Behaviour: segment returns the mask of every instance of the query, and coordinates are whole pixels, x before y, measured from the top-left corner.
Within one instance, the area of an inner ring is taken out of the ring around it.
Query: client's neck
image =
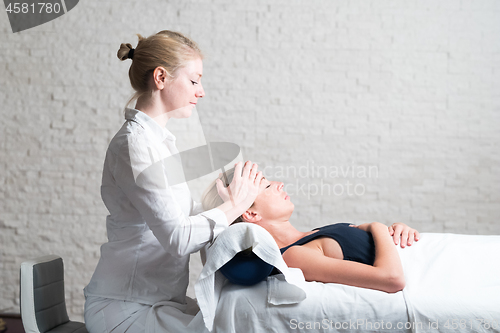
[[[262,221],[258,224],[266,229],[270,233],[277,243],[280,249],[289,245],[306,236],[310,232],[301,232],[296,229],[289,221],[284,222],[282,221],[277,222],[275,221]]]

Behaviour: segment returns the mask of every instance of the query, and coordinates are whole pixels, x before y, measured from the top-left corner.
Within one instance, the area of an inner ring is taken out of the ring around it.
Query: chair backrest
[[[64,268],[62,258],[55,255],[46,256],[27,261],[21,264],[21,316],[26,333],[44,333],[59,325],[66,323],[69,319],[66,308],[64,288]]]

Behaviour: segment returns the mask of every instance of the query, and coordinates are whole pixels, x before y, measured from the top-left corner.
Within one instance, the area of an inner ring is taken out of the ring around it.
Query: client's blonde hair
[[[221,179],[223,183],[224,183],[226,187],[232,182],[234,175],[234,170],[235,172],[234,166],[218,177],[207,187],[202,195],[202,199],[201,200],[204,210],[209,210],[217,207],[224,203],[223,199],[219,195],[217,190],[216,181],[217,179]],[[240,216],[232,223],[245,222],[241,216]]]
[[[152,87],[150,87],[150,79],[154,71],[158,67],[163,67],[167,72],[171,79],[175,79],[178,69],[185,66],[188,61],[198,58],[203,60],[203,55],[195,42],[178,32],[165,30],[146,38],[137,33],[139,41],[133,52],[132,61],[129,71],[129,76],[132,87],[136,92],[127,103],[127,107],[133,101],[141,97],[152,93]],[[129,53],[133,48],[131,44],[122,42],[116,56],[123,61],[129,58]]]

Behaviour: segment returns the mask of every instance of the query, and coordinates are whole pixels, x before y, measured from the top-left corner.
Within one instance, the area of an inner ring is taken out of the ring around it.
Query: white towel
[[[206,328],[211,331],[213,326],[217,305],[221,291],[227,280],[218,270],[239,252],[251,248],[254,253],[267,263],[277,268],[283,275],[283,279],[273,278],[271,285],[272,289],[268,291],[268,301],[273,305],[298,303],[306,298],[306,293],[300,286],[304,281],[301,270],[290,270],[282,258],[280,250],[273,238],[264,228],[252,223],[239,223],[230,227],[220,234],[214,242],[207,250],[207,261],[195,285],[195,291],[197,299]],[[288,283],[295,286],[289,288],[279,287],[278,283]],[[292,293],[286,295],[282,293]]]
[[[281,305],[294,304],[298,303],[306,298],[305,288],[307,290],[305,279],[302,270],[298,268],[288,268],[288,278],[290,283],[287,283],[284,274],[279,274],[267,277],[267,302],[272,305]]]

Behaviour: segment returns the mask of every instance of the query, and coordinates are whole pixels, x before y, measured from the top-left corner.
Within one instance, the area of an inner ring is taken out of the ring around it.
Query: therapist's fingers
[[[235,164],[235,169],[233,177],[233,182],[236,179],[240,179],[241,177],[243,165],[244,164],[240,161]]]
[[[216,179],[216,187],[218,192],[222,199],[224,199],[225,196],[227,196],[227,189],[224,185],[221,179]]]
[[[248,179],[251,171],[252,166],[252,162],[249,160],[250,161],[246,161],[246,164],[245,162],[244,166],[241,178],[242,177],[244,179]]]
[[[233,204],[234,206],[235,204],[234,199],[232,195],[231,190],[229,186],[226,187],[221,179],[217,179],[216,181],[216,185],[217,191],[222,200],[225,202],[230,200]]]
[[[258,165],[249,161],[248,161],[243,164],[240,160],[235,166],[234,176],[232,182],[227,188],[229,197],[233,203],[239,204],[242,203],[247,203],[252,204],[258,194],[258,183],[256,186],[255,182],[256,176],[258,172]]]
[[[264,177],[262,171],[258,171],[255,178],[255,185],[259,186],[261,182]]]
[[[256,181],[257,175],[261,175],[261,172],[258,171],[258,165],[254,163],[252,166],[250,173],[249,178],[245,178],[245,180],[248,179],[247,189],[248,191],[248,200],[249,200],[253,203],[255,200],[259,192],[260,185],[260,181],[258,182]]]
[[[249,177],[252,182],[254,182],[258,171],[258,165],[255,163],[254,163],[251,168],[250,175]]]

